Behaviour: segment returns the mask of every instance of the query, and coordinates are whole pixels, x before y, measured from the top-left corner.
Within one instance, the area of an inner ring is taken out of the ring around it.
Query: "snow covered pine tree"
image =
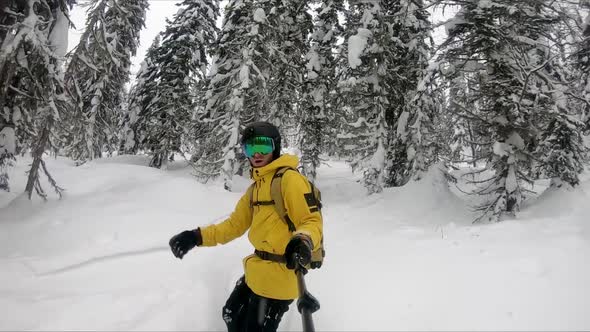
[[[471,88],[462,95],[460,99],[450,101],[460,116],[482,130],[480,140],[471,143],[480,146],[482,157],[487,160],[486,168],[477,173],[491,173],[489,177],[473,182],[479,186],[477,193],[491,198],[478,207],[481,212],[479,219],[500,220],[505,215],[514,215],[519,209],[526,190],[522,184],[533,180],[533,161],[543,155],[550,156],[542,162],[547,170],[562,170],[566,167],[576,173],[578,156],[568,160],[569,166],[556,166],[564,161],[559,155],[561,149],[570,149],[568,153],[577,154],[575,144],[555,144],[555,139],[573,142],[578,140],[574,123],[568,115],[562,99],[565,78],[551,50],[559,47],[551,36],[552,28],[561,20],[550,5],[542,2],[495,0],[481,5],[477,2],[459,2],[461,9],[454,19],[447,23],[449,38],[442,44],[441,60],[445,74],[452,83],[458,77],[468,80]]]
[[[125,84],[129,81],[131,61],[131,56],[135,55],[139,42],[139,32],[144,27],[145,12],[148,7],[148,0],[96,0],[89,3],[88,17],[85,30],[73,52],[66,73],[66,84],[72,102],[66,121],[71,126],[65,129],[68,141],[65,147],[67,155],[80,162],[102,157],[103,151],[112,152],[117,150],[118,132],[117,126],[122,116],[123,92]]]
[[[0,7],[2,11],[0,30],[0,116],[0,188],[5,190],[9,189],[6,170],[18,149],[31,149],[33,158],[25,191],[30,199],[34,191],[43,198],[47,197],[39,178],[40,167],[57,194],[61,196],[62,189],[58,186],[48,171],[42,158],[48,148],[56,148],[51,136],[55,134],[56,121],[64,114],[66,100],[64,94],[62,63],[67,46],[66,39],[68,25],[67,14],[74,1],[29,0],[25,1],[3,1]]]
[[[215,24],[219,11],[217,0],[186,0],[179,4],[180,8],[171,21],[167,20],[166,30],[161,34],[161,42],[153,44],[146,57],[145,63],[138,77],[138,82],[133,91],[130,106],[133,117],[133,126],[138,130],[135,140],[136,148],[150,151],[152,155],[150,166],[158,168],[165,166],[168,160],[173,157],[173,153],[182,153],[183,140],[190,140],[194,138],[191,131],[198,93],[202,91],[207,72],[209,52],[217,36],[217,28]]]

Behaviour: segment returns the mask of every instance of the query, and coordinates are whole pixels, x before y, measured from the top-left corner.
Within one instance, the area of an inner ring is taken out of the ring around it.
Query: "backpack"
[[[289,170],[298,171],[297,169],[289,167],[280,167],[275,173],[271,181],[271,201],[267,202],[257,202],[258,205],[273,205],[278,215],[287,225],[290,232],[297,231],[293,223],[290,219],[285,208],[281,189],[282,183],[282,178],[285,172]],[[311,197],[307,197],[306,193],[306,199],[310,205],[310,212],[321,212],[322,205],[321,200],[321,192],[310,180],[305,177],[311,188]],[[313,251],[311,259],[310,266],[313,270],[322,266],[325,255],[323,240],[323,236],[322,236],[319,248]],[[250,198],[250,208],[252,211],[255,204],[253,200],[253,195],[254,183],[248,189],[247,193]]]

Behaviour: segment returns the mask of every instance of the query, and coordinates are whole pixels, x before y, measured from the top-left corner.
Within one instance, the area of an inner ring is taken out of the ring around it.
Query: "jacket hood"
[[[285,167],[297,168],[299,163],[299,159],[297,156],[289,154],[283,154],[278,158],[274,160],[266,166],[256,168],[252,168],[250,172],[252,179],[256,181],[262,178],[266,175],[270,173],[274,173],[278,168]]]

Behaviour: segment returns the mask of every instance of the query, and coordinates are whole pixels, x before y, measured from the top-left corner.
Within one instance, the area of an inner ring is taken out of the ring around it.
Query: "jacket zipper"
[[[262,185],[265,181],[264,182],[264,177],[262,177],[257,181],[256,182],[256,186],[255,184],[256,190],[256,201],[258,202],[260,201],[259,196],[260,190],[262,186]],[[259,213],[261,208],[259,204],[258,209],[258,211]]]
[[[255,184],[256,190],[256,202],[259,202],[259,195],[260,185],[259,181],[256,181],[256,186]],[[260,205],[257,205],[258,209],[258,213],[260,210]]]

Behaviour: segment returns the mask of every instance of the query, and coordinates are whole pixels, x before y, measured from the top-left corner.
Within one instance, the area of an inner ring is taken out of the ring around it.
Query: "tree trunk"
[[[476,161],[477,155],[476,157],[476,152],[477,150],[475,144],[474,145],[475,140],[471,126],[471,125],[470,121],[467,121],[467,127],[469,135],[470,142],[470,146],[472,153],[472,164],[474,168],[477,167]]]
[[[31,199],[32,195],[35,185],[39,180],[39,169],[42,159],[43,154],[49,140],[49,136],[50,130],[52,126],[53,120],[49,116],[45,125],[42,130],[38,140],[36,146],[32,152],[33,160],[29,174],[27,184],[25,190],[28,194],[28,198]],[[39,194],[45,199],[44,193],[40,192]]]
[[[9,88],[12,82],[14,75],[16,71],[16,64],[11,59],[1,64],[0,65],[0,110],[3,110],[6,105],[7,97]],[[2,128],[0,125],[0,131]]]

